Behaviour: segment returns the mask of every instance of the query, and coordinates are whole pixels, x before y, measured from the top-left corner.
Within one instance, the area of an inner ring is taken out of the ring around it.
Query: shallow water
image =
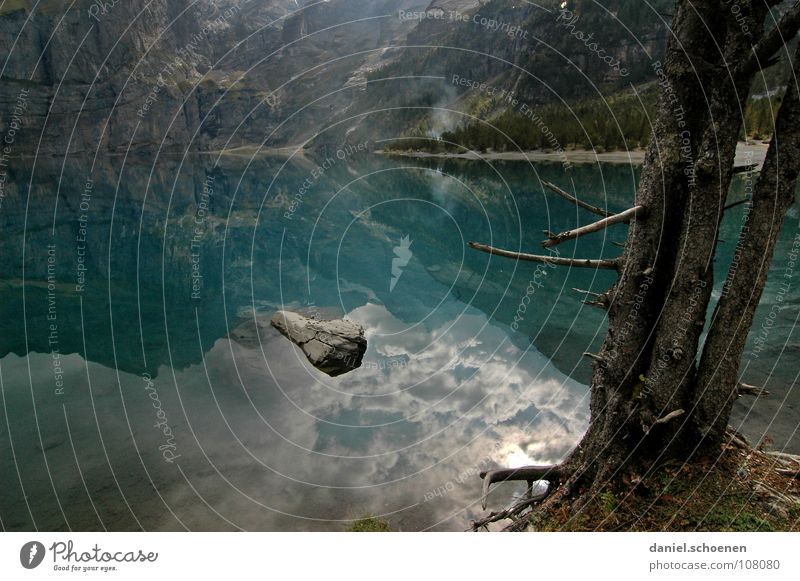
[[[353,150],[311,160],[161,159],[70,159],[64,166],[44,160],[17,163],[0,212],[3,279],[0,283],[1,474],[0,513],[3,529],[339,530],[363,514],[383,515],[396,530],[461,530],[479,513],[480,469],[557,461],[571,450],[587,426],[589,365],[580,354],[597,349],[605,331],[604,311],[583,305],[574,287],[602,292],[614,281],[611,273],[522,264],[468,250],[470,240],[535,252],[543,230],[562,231],[593,218],[543,190],[538,179],[554,181],[613,211],[631,205],[638,170],[622,165],[578,165],[566,173],[560,165],[388,159]],[[774,448],[800,451],[797,435],[797,287],[780,288],[799,227],[796,206],[786,223],[756,327],[746,356],[745,381],[768,385],[770,399],[738,402],[733,420],[751,439],[772,438]],[[256,343],[229,339],[235,327],[281,308],[357,320],[367,328],[368,350],[361,368],[333,379],[313,369],[293,344],[269,328]],[[616,256],[626,233],[619,227],[559,248],[562,256]],[[721,274],[733,256],[742,208],[726,216],[717,268]],[[496,508],[520,490],[511,484],[498,486],[489,501]],[[752,349],[759,332],[764,349]],[[744,177],[733,188],[743,192]]]

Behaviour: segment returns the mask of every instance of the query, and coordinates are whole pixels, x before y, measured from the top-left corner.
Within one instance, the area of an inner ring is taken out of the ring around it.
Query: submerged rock
[[[360,366],[366,349],[367,343],[363,326],[355,322],[342,319],[326,321],[308,318],[290,311],[276,311],[271,320],[271,324],[289,339],[301,348],[311,363],[318,369],[331,376],[336,376],[350,371]]]

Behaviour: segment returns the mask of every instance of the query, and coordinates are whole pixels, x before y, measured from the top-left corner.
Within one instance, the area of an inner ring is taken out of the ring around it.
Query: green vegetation
[[[28,0],[5,0],[0,7],[0,15],[10,14],[15,11],[24,9],[29,11],[32,3]]]
[[[369,515],[367,515],[356,521],[346,529],[346,532],[391,532],[388,522],[383,519]]]
[[[442,141],[450,144],[424,139],[401,140],[394,145],[394,149],[417,149],[435,151],[457,151],[466,148],[482,151],[585,149],[605,150],[630,149],[645,146],[650,136],[650,120],[656,101],[656,87],[652,84],[638,90],[637,94],[631,92],[621,93],[605,99],[584,100],[571,104],[551,104],[535,107],[520,103],[516,107],[512,106],[490,120],[470,122],[442,135]],[[424,128],[417,127],[411,136],[419,138],[425,135]],[[484,100],[476,104],[480,110],[487,110],[492,106]]]
[[[746,109],[745,116],[745,131],[747,138],[759,140],[765,140],[770,138],[773,132],[775,116],[780,107],[784,91],[783,90],[775,94],[765,97],[753,99],[751,98]]]
[[[410,138],[397,141],[386,148],[392,150],[417,150],[437,153],[462,151],[466,148],[483,152],[490,150],[500,152],[522,150],[561,150],[580,149],[602,151],[626,150],[646,147],[650,139],[651,121],[654,117],[658,87],[652,82],[633,91],[621,92],[609,97],[583,100],[570,104],[561,103],[530,107],[521,103],[511,106],[491,119],[484,120],[486,112],[497,108],[491,99],[486,97],[467,102],[468,113],[478,118],[442,134],[440,141],[428,137],[428,128],[425,122],[420,122],[409,132]],[[746,109],[742,139],[769,139],[772,133],[775,114],[779,108],[783,91],[770,96],[750,99]]]
[[[748,450],[727,446],[719,458],[694,465],[673,461],[664,464],[628,485],[605,490],[588,501],[580,511],[571,511],[565,506],[550,510],[543,508],[532,512],[527,522],[528,530],[545,531],[786,531],[797,530],[800,514],[800,503],[788,504],[785,499],[797,494],[800,484],[796,479],[775,473],[775,458],[758,450]]]

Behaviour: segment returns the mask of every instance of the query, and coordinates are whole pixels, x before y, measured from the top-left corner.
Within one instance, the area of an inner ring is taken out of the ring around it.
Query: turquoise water
[[[553,181],[612,211],[631,205],[638,169],[622,165],[577,165],[567,172],[558,164],[455,162],[389,159],[355,150],[323,156],[287,160],[99,158],[16,163],[0,213],[3,278],[0,282],[0,373],[3,413],[0,417],[0,516],[4,529],[215,530],[340,530],[364,514],[383,515],[396,530],[462,530],[479,514],[480,469],[559,461],[573,447],[587,426],[589,365],[581,353],[597,349],[605,332],[604,311],[583,305],[574,287],[602,292],[612,283],[614,274],[518,263],[469,250],[466,243],[473,240],[511,249],[537,251],[543,230],[562,231],[593,218],[543,190],[538,179]],[[756,358],[751,338],[744,379],[772,390],[770,399],[737,403],[733,420],[751,439],[771,438],[773,447],[798,451],[796,401],[798,291],[779,287],[799,227],[796,206],[786,225],[757,321],[775,318]],[[293,344],[267,327],[256,341],[239,341],[234,329],[283,308],[329,317],[347,316],[365,325],[369,346],[361,368],[333,379],[312,368]],[[618,256],[624,226],[560,247],[561,256]],[[717,265],[721,274],[733,255],[742,208],[727,215]],[[498,486],[489,503],[496,508],[511,501],[516,485]],[[392,273],[399,251],[406,257]]]

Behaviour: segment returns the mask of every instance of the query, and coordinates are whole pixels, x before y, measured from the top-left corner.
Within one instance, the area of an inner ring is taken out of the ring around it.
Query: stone
[[[367,346],[364,327],[357,323],[346,319],[328,320],[321,320],[309,318],[294,312],[281,310],[276,312],[271,319],[271,324],[286,337],[300,347],[312,365],[330,376],[337,376],[348,372],[360,366]]]

